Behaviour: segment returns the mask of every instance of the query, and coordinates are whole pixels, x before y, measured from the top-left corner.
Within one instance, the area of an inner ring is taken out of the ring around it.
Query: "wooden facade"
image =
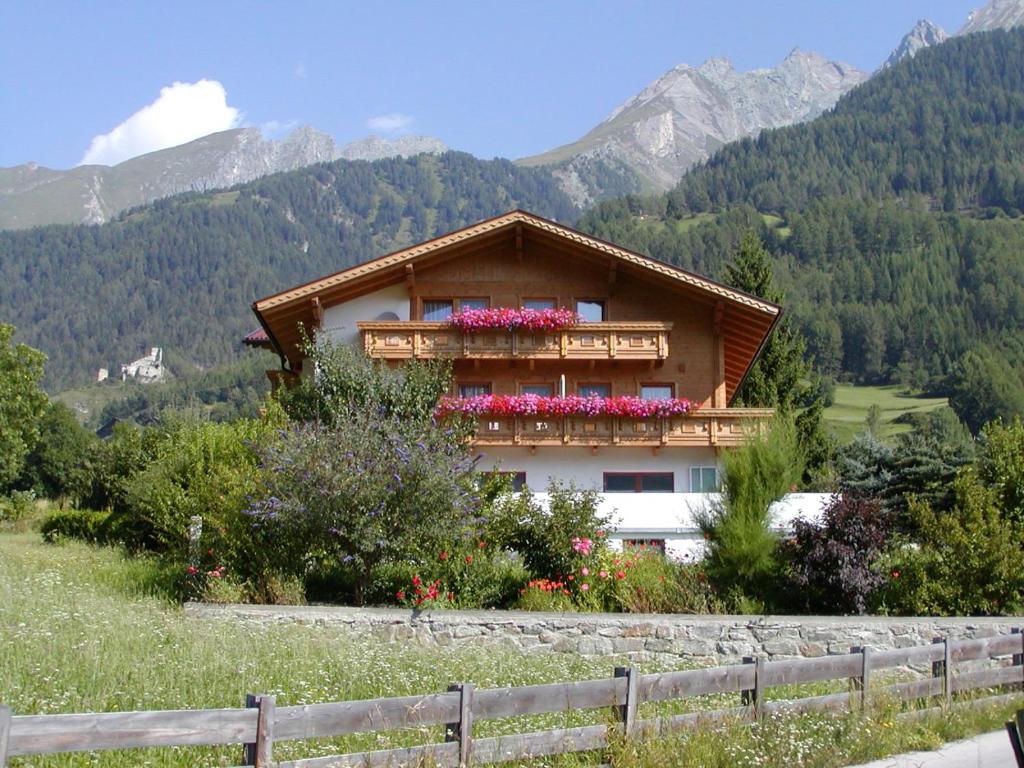
[[[764,419],[766,411],[729,408],[732,398],[781,314],[777,306],[523,212],[516,211],[255,302],[254,307],[268,342],[292,371],[302,367],[299,327],[326,330],[324,316],[357,300],[365,302],[367,316],[357,317],[356,340],[370,356],[399,364],[410,359],[451,358],[457,383],[455,394],[560,394],[600,394],[686,398],[698,408],[692,415],[670,419],[482,418],[476,439],[480,445],[679,446],[739,445],[752,419]],[[491,330],[462,333],[437,316],[451,308],[549,306],[590,311],[590,320],[567,329],[532,333]],[[403,298],[380,318],[371,299],[382,292]]]

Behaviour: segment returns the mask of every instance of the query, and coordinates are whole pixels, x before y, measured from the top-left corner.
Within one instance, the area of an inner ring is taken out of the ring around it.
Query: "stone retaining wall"
[[[185,606],[186,615],[205,620],[234,620],[257,626],[287,623],[335,628],[377,640],[414,642],[425,645],[494,645],[536,652],[557,652],[596,656],[624,655],[633,660],[719,664],[735,662],[748,655],[775,658],[814,657],[848,652],[852,646],[866,645],[878,649],[927,645],[936,637],[973,638],[1005,634],[1024,624],[1024,617],[991,618],[777,617],[607,614],[566,614],[508,611],[438,611],[418,613],[397,609],[362,609],[345,607],[222,605],[192,603]]]

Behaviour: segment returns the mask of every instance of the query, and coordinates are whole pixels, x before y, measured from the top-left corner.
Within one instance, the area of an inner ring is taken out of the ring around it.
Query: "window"
[[[605,472],[603,476],[605,492],[614,493],[674,493],[674,477],[672,472],[654,473],[633,473]]]
[[[450,299],[425,299],[423,302],[423,320],[430,322],[441,322],[446,320],[453,314],[454,308],[454,302]]]
[[[674,388],[672,384],[642,384],[640,387],[640,398],[643,400],[651,400],[670,399],[674,397]]]
[[[576,300],[576,311],[581,317],[583,322],[601,322],[605,320],[605,302],[602,300]]]
[[[522,301],[522,307],[526,309],[539,310],[554,309],[556,306],[556,299],[552,298],[524,298]]]
[[[488,383],[466,383],[458,385],[459,396],[465,398],[482,396],[491,394],[491,385]]]
[[[551,384],[540,384],[533,383],[529,384],[522,384],[520,388],[521,394],[525,394],[534,395],[542,397],[549,397],[553,396],[554,386]]]
[[[696,493],[705,493],[716,492],[719,490],[718,471],[716,467],[690,467],[690,491]]]
[[[485,478],[494,477],[501,477],[510,479],[513,492],[520,492],[527,490],[526,475],[526,471],[495,471],[493,472],[486,472],[482,473]]]
[[[459,311],[462,311],[472,309],[485,309],[489,308],[490,301],[486,298],[461,298],[457,300]]]
[[[611,396],[611,385],[607,383],[582,383],[578,385],[578,395],[585,397],[596,397],[607,398]]]
[[[624,548],[628,550],[648,550],[652,549],[660,551],[664,555],[666,551],[666,544],[664,539],[624,539],[622,543]]]

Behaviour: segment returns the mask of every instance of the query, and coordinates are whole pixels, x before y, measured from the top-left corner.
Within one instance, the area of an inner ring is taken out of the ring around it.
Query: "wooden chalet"
[[[717,487],[718,450],[743,443],[753,423],[770,415],[768,410],[730,407],[734,396],[781,315],[780,307],[698,275],[671,266],[531,214],[516,210],[256,301],[252,306],[261,326],[245,343],[272,348],[281,358],[284,375],[301,375],[304,370],[300,326],[361,347],[372,357],[398,364],[409,359],[447,358],[453,361],[456,384],[452,396],[535,394],[687,399],[696,406],[687,414],[647,418],[572,416],[556,417],[481,415],[474,442],[489,463],[539,492],[554,478],[609,492],[707,493]],[[545,332],[490,330],[462,332],[447,322],[451,315],[469,308],[566,308],[578,312],[584,322]]]

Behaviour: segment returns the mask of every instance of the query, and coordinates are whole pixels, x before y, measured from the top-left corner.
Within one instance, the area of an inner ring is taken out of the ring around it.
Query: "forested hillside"
[[[977,397],[1024,403],[1024,389],[1014,369],[1024,358],[1024,222],[1019,211],[1024,204],[1024,29],[967,36],[924,51],[882,73],[843,99],[833,112],[804,125],[767,132],[758,139],[731,145],[686,177],[671,193],[653,198],[629,198],[603,203],[583,217],[580,228],[664,260],[720,278],[745,230],[755,228],[776,258],[776,271],[787,292],[785,307],[807,338],[808,350],[821,373],[858,382],[897,382],[950,391],[969,382]]]
[[[54,392],[87,380],[99,366],[115,369],[151,346],[162,346],[170,355],[204,367],[230,361],[244,353],[239,339],[254,326],[249,306],[255,298],[520,206],[562,222],[571,222],[580,214],[547,169],[520,168],[505,160],[482,161],[459,152],[369,162],[339,161],[263,178],[225,192],[177,196],[128,213],[102,226],[52,226],[17,232],[0,232],[0,321],[16,324],[19,339],[47,352],[47,388]]]
[[[840,196],[873,197],[924,195],[932,207],[948,211],[993,206],[1015,213],[1024,206],[1024,28],[965,36],[921,51],[918,55],[884,71],[843,97],[831,112],[810,123],[763,132],[757,139],[745,139],[726,146],[705,164],[688,174],[669,196],[672,211],[704,211],[743,201],[765,212],[798,211],[817,198]]]

